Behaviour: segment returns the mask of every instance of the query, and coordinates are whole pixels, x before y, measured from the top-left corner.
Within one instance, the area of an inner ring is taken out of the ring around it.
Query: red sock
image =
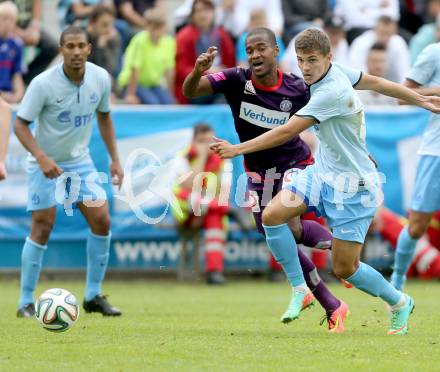
[[[223,223],[223,218],[228,209],[226,208],[218,206],[216,202],[213,202],[209,207],[207,214],[204,219],[205,251],[205,268],[206,272],[221,272],[224,268],[224,248],[226,237],[226,232]]]

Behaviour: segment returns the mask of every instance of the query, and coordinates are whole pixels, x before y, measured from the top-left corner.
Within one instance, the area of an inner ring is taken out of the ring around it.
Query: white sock
[[[397,304],[390,306],[391,311],[395,311],[399,310],[406,305],[407,301],[407,297],[406,295],[402,293],[400,298]]]

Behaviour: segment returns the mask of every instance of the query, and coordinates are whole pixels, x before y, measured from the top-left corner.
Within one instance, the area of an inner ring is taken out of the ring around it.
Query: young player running
[[[183,86],[184,95],[192,98],[219,93],[224,93],[232,112],[236,130],[241,141],[252,139],[288,121],[293,114],[306,104],[309,97],[303,80],[293,75],[285,74],[277,68],[277,56],[279,52],[274,33],[266,28],[259,28],[250,32],[246,39],[246,48],[250,69],[232,68],[204,76],[212,65],[217,53],[216,48],[212,48],[198,57],[193,70],[187,77]],[[245,155],[245,167],[249,174],[248,188],[255,199],[254,215],[258,230],[264,234],[261,219],[263,211],[270,200],[281,189],[283,173],[292,168],[303,169],[314,162],[309,148],[297,135],[285,143],[270,150]],[[271,251],[283,267],[287,277],[294,290],[302,292],[301,296],[292,295],[292,299],[281,320],[286,323],[297,318],[301,310],[310,305],[314,299],[307,286],[326,311],[329,330],[333,332],[344,332],[344,320],[348,310],[347,305],[333,296],[319,277],[315,266],[306,255],[299,250],[299,257],[307,285],[300,286],[296,285],[295,273],[289,270],[289,262],[285,262],[286,257],[291,257],[276,251]],[[331,234],[316,222],[297,219],[289,220],[289,234],[293,233],[297,242],[310,247],[327,248],[331,246]],[[295,242],[288,250],[294,252]]]
[[[416,250],[417,241],[425,234],[430,224],[431,219],[435,211],[440,209],[440,116],[433,114],[424,135],[422,144],[419,151],[420,159],[409,212],[409,224],[400,233],[395,255],[394,271],[391,278],[392,284],[398,289],[402,289],[406,281],[406,275]],[[417,59],[406,81],[405,85],[423,94],[432,94],[439,95],[440,77],[440,42],[426,47]]]
[[[378,205],[378,176],[373,162],[370,158],[366,146],[363,107],[353,88],[374,90],[380,93],[398,98],[435,112],[440,112],[440,97],[425,97],[403,86],[341,66],[331,62],[330,41],[325,33],[317,29],[307,29],[297,37],[295,44],[299,66],[311,93],[310,101],[285,124],[241,144],[232,145],[224,140],[211,146],[224,158],[265,150],[285,143],[308,127],[314,126],[320,141],[316,164],[301,170],[295,170],[296,175],[283,185],[283,189],[263,212],[263,225],[269,247],[276,256],[282,257],[286,272],[292,273],[294,286],[304,287],[305,283],[296,252],[296,244],[286,223],[293,217],[303,215],[311,206],[326,218],[333,232],[332,256],[334,273],[370,295],[382,298],[391,307],[391,324],[388,334],[407,334],[408,319],[414,307],[413,299],[397,290],[378,272],[367,264],[360,262],[360,256],[366,233]],[[296,291],[295,296],[303,296],[303,292]]]
[[[110,219],[108,205],[104,195],[95,195],[93,208],[87,201],[94,193],[88,189],[86,181],[96,173],[96,169],[90,157],[88,146],[91,138],[93,118],[96,111],[99,129],[112,161],[110,170],[115,182],[120,186],[123,179],[123,172],[117,154],[114,130],[110,112],[110,78],[105,70],[93,64],[86,62],[91,49],[87,34],[82,28],[70,27],[62,32],[60,39],[60,51],[63,57],[63,62],[37,76],[31,83],[18,110],[15,126],[15,133],[22,144],[30,153],[28,161],[28,210],[32,212],[32,223],[30,236],[26,239],[22,253],[21,288],[17,317],[31,317],[35,313],[33,295],[41,270],[43,257],[56,216],[56,190],[57,178],[64,172],[73,172],[81,179],[76,183],[73,178],[57,181],[65,183],[65,190],[78,195],[78,208],[86,219],[91,229],[87,241],[87,267],[86,290],[83,306],[86,312],[99,312],[107,316],[116,316],[122,314],[119,310],[110,305],[101,292],[101,283],[104,277],[108,261],[110,244]],[[29,128],[29,124],[37,119],[34,138]]]

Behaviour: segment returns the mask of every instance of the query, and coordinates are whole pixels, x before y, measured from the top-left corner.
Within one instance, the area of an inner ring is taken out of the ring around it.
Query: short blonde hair
[[[263,27],[267,25],[267,18],[266,14],[264,10],[260,8],[258,8],[253,10],[252,10],[250,14],[250,22],[258,23],[257,24],[258,26]]]
[[[12,16],[16,19],[17,19],[18,15],[18,9],[15,3],[11,1],[6,1],[1,3],[0,4],[0,14],[8,14]]]
[[[166,16],[161,8],[153,8],[149,9],[144,12],[144,17],[146,20],[147,26],[155,28],[161,27],[165,25],[166,25]]]
[[[295,40],[295,48],[297,52],[300,51],[308,53],[313,52],[318,52],[324,55],[329,54],[331,50],[331,46],[330,41],[328,35],[324,32],[316,28],[308,28],[299,34]]]

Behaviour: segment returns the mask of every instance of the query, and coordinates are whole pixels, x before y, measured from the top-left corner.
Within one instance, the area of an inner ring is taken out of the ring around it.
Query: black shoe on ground
[[[104,316],[119,316],[122,314],[120,310],[114,307],[107,301],[106,296],[101,295],[97,295],[89,301],[83,300],[83,307],[86,313],[96,312],[100,313]]]
[[[207,282],[208,284],[219,285],[225,284],[225,278],[222,272],[211,272],[207,273]]]
[[[35,316],[35,307],[33,303],[29,303],[17,310],[17,314],[16,314],[18,318],[30,318]]]

